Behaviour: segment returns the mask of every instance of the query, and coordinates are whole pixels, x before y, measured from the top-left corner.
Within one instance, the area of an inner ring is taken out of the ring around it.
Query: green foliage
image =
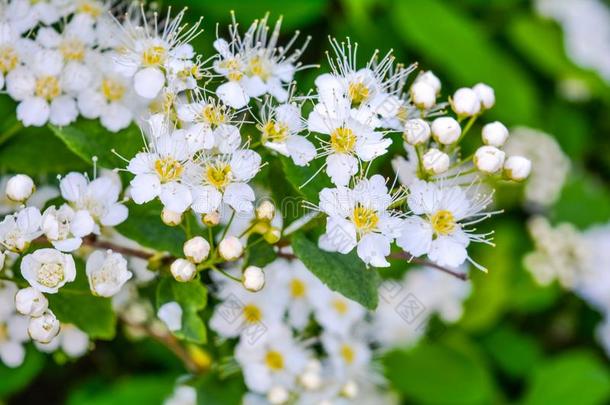
[[[305,265],[308,269],[332,290],[338,292],[370,309],[376,308],[378,301],[378,293],[379,277],[377,271],[371,268],[367,268],[354,252],[346,255],[339,255],[327,252],[321,250],[303,234],[297,233],[292,238],[292,246],[296,255]]]
[[[562,191],[561,197],[553,208],[553,219],[557,222],[570,222],[583,229],[592,225],[606,222],[610,216],[610,193],[607,187],[598,180],[583,173],[576,172],[574,176],[568,180]]]
[[[24,362],[19,368],[10,368],[1,363],[0,364],[0,398],[5,398],[12,393],[22,390],[29,385],[40,372],[44,366],[45,358],[44,354],[40,352],[31,346],[28,345]]]
[[[484,346],[497,365],[508,375],[512,377],[524,377],[530,374],[535,368],[542,357],[542,351],[540,345],[533,337],[520,332],[509,326],[504,325],[494,330],[483,342]]]
[[[245,387],[240,378],[235,378],[221,379],[214,373],[210,373],[194,383],[193,385],[197,388],[198,398],[198,404],[203,405],[238,405],[242,403],[242,396],[245,391]]]
[[[246,265],[251,265],[256,266],[261,268],[274,261],[277,255],[272,245],[270,245],[264,241],[256,241],[263,236],[259,235],[253,235],[248,238],[247,247],[245,258]],[[255,240],[257,243],[253,245],[252,244]]]
[[[162,404],[165,398],[169,396],[173,389],[175,381],[175,376],[135,376],[133,377],[125,377],[110,384],[93,383],[82,387],[74,391],[69,397],[67,403],[69,405],[79,405],[83,404],[94,405],[137,404]]]
[[[206,307],[207,303],[207,289],[199,280],[195,280],[188,282],[179,282],[169,277],[165,277],[161,279],[157,288],[157,308],[166,303],[171,302],[177,302],[183,310],[181,330],[174,332],[175,336],[197,343],[206,343],[207,337],[205,325],[198,313]]]
[[[317,203],[319,192],[324,188],[333,186],[326,174],[319,172],[324,164],[324,159],[317,159],[313,161],[306,167],[302,167],[296,166],[289,158],[281,157],[283,170],[287,180],[306,200],[313,203]]]

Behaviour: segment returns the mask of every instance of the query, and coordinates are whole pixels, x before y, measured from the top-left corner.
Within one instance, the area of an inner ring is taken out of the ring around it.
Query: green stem
[[[223,240],[225,237],[234,219],[236,212],[237,211],[233,210],[230,218],[227,224],[224,229],[221,237],[220,240]]]
[[[219,268],[214,265],[211,265],[211,268],[214,270],[219,272],[225,276],[237,282],[241,283],[241,279],[234,276]]]

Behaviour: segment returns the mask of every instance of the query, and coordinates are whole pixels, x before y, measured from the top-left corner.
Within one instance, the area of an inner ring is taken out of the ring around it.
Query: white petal
[[[412,216],[405,219],[402,226],[401,234],[396,241],[397,245],[407,252],[414,256],[420,256],[429,252],[431,247],[433,232],[431,226],[428,222],[417,216]]]
[[[50,114],[50,107],[44,99],[37,97],[32,97],[24,100],[17,107],[17,118],[22,122],[24,126],[34,126],[39,127],[44,125],[48,121]]]
[[[297,135],[292,135],[287,138],[286,142],[286,146],[289,154],[293,161],[297,166],[306,166],[309,162],[315,158],[316,154],[316,149],[314,145],[308,140],[305,137]]]
[[[351,177],[357,173],[358,167],[358,162],[356,158],[350,155],[344,154],[332,154],[327,157],[326,161],[327,165],[326,171],[334,185],[343,186],[348,184]]]
[[[122,204],[117,203],[110,206],[104,216],[100,220],[101,224],[105,226],[115,226],[123,222],[127,219],[128,215],[128,210],[126,206]]]
[[[152,67],[148,67],[137,72],[134,77],[134,89],[138,95],[146,99],[153,99],[159,94],[165,83],[165,76],[159,69]]]
[[[161,185],[157,176],[153,174],[139,174],[130,182],[131,188],[130,194],[134,202],[138,204],[142,204],[152,200],[160,194],[161,190]]]
[[[87,181],[84,175],[80,173],[72,172],[67,175],[61,179],[60,184],[60,189],[62,197],[66,200],[72,202],[78,201],[82,197],[83,197],[87,188]]]
[[[370,233],[366,235],[358,242],[357,251],[358,256],[362,259],[365,264],[369,264],[375,267],[389,267],[389,262],[385,259],[390,253],[390,249],[391,239],[383,235]]]
[[[217,88],[216,93],[221,99],[224,103],[236,109],[240,109],[247,105],[249,101],[249,98],[244,89],[238,82],[230,81],[221,85]]]
[[[428,256],[432,261],[441,266],[445,266],[455,268],[461,265],[467,258],[466,244],[463,241],[451,236],[438,236],[432,243]]]
[[[212,186],[200,186],[192,188],[192,200],[193,198],[192,207],[193,211],[201,214],[205,214],[213,212],[219,209],[222,199],[222,194]]]
[[[242,183],[234,183],[228,185],[223,196],[223,201],[238,212],[251,212],[254,208],[252,203],[255,199],[255,193],[249,185]]]
[[[170,210],[178,213],[182,213],[191,205],[192,197],[189,188],[177,182],[173,182],[161,185],[160,199],[164,206]]]

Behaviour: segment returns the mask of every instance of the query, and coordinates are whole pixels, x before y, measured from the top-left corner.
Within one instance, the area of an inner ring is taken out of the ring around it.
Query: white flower
[[[37,349],[41,351],[50,353],[55,351],[60,348],[67,355],[72,358],[77,358],[83,356],[89,348],[89,343],[90,343],[88,335],[73,325],[69,324],[61,324],[59,332],[52,340],[47,343],[43,343],[39,341],[34,342]]]
[[[171,396],[164,401],[163,405],[197,405],[197,392],[195,388],[190,386],[184,385],[180,385],[175,388]]]
[[[160,306],[157,312],[157,317],[164,322],[168,329],[173,332],[180,330],[182,327],[182,319],[183,311],[180,305],[176,302],[168,302]]]
[[[449,167],[450,163],[450,159],[449,155],[435,148],[430,148],[422,157],[422,165],[427,172],[434,174],[441,174],[447,171]]]
[[[10,251],[18,252],[22,252],[28,248],[31,241],[42,234],[40,227],[42,218],[39,210],[34,207],[27,207],[12,215],[7,215],[0,224],[0,244]]]
[[[126,206],[118,202],[121,186],[120,179],[109,174],[103,175],[90,182],[83,174],[72,172],[61,179],[60,184],[60,189],[62,197],[71,204],[77,212],[84,211],[88,212],[90,216],[96,224],[108,227],[115,226],[127,219],[128,211]],[[96,225],[94,232],[99,234],[99,229]]]
[[[497,148],[493,146],[483,146],[478,148],[474,155],[473,162],[477,169],[483,172],[491,174],[498,172],[503,166],[505,158],[505,153]]]
[[[195,265],[191,262],[185,259],[177,258],[179,259],[174,260],[170,266],[170,271],[173,276],[177,281],[182,282],[187,282],[193,279],[197,273]]]
[[[531,171],[531,161],[525,157],[519,156],[511,156],[504,162],[504,172],[507,178],[516,181],[521,181],[526,179],[529,175]]]
[[[17,174],[9,179],[6,185],[6,194],[9,199],[16,202],[22,202],[28,199],[32,195],[35,190],[35,186],[33,180],[29,176],[22,174]]]
[[[434,88],[426,83],[422,81],[417,81],[411,86],[410,91],[411,99],[416,106],[421,109],[428,109],[434,106],[436,102],[436,92]]]
[[[431,132],[430,126],[426,120],[418,118],[408,120],[405,124],[403,134],[404,140],[411,145],[416,145],[425,143],[429,140]]]
[[[4,84],[5,75],[17,67],[27,58],[28,50],[31,49],[33,43],[30,39],[22,38],[16,30],[13,24],[9,21],[5,21],[5,18],[9,16],[5,14],[0,22],[0,79],[2,83],[0,86],[1,89]]]
[[[40,316],[48,309],[48,301],[42,293],[33,287],[27,287],[18,291],[15,297],[15,306],[17,311],[23,315],[32,316]]]
[[[499,121],[496,121],[485,125],[482,130],[482,139],[485,144],[490,146],[499,147],[503,146],[507,139],[508,139],[509,133],[508,129]]]
[[[478,83],[471,89],[475,92],[481,103],[481,107],[484,109],[489,109],[493,107],[495,103],[495,93],[493,88],[483,83]]]
[[[290,393],[284,387],[280,386],[274,386],[267,392],[267,398],[271,405],[280,405],[286,403],[290,397]]]
[[[435,140],[440,143],[445,145],[449,145],[454,143],[460,138],[461,132],[461,128],[458,122],[454,118],[448,117],[440,117],[435,119],[432,123],[431,129]]]
[[[218,249],[219,253],[222,258],[228,261],[232,261],[238,259],[242,255],[244,248],[241,242],[237,237],[233,236],[228,236],[219,242]]]
[[[320,193],[320,211],[328,215],[327,221],[326,232],[320,239],[320,243],[325,249],[347,254],[356,246],[358,255],[365,263],[377,267],[386,267],[390,265],[384,258],[390,254],[390,245],[393,239],[399,234],[400,221],[389,208],[396,198],[389,195],[383,176],[375,175],[369,179],[360,180],[353,189],[345,187],[338,187],[333,189],[325,188]]]
[[[441,82],[435,74],[431,71],[425,71],[427,72],[420,73],[416,79],[416,82],[421,82],[426,84],[433,88],[435,92],[435,94],[439,94],[441,89]]]
[[[366,367],[370,362],[372,354],[370,349],[365,341],[356,337],[347,335],[343,336],[328,333],[324,333],[321,338],[322,344],[333,366],[333,370],[336,376],[341,380],[345,380],[351,378],[353,374],[357,374],[361,369]]]
[[[314,314],[315,318],[325,331],[342,336],[350,334],[353,328],[356,324],[364,319],[366,312],[362,306],[356,302],[349,299],[338,293],[332,292],[325,285],[322,285],[314,290],[311,301],[314,308]]]
[[[57,293],[59,289],[67,283],[75,280],[76,274],[76,270],[74,261],[71,255],[62,253],[56,249],[44,248],[35,251],[23,257],[21,264],[21,274],[31,286],[45,293]]]
[[[261,109],[261,122],[257,127],[261,132],[261,140],[264,146],[275,151],[291,158],[296,165],[301,166],[305,166],[316,157],[316,148],[307,138],[298,134],[306,128],[301,115],[301,107],[293,103],[286,103],[272,108],[269,102],[266,108]]]
[[[402,226],[402,233],[396,240],[397,244],[407,252],[416,257],[427,254],[429,259],[438,265],[456,268],[467,259],[480,269],[481,267],[469,259],[466,248],[471,241],[489,243],[485,234],[476,234],[474,230],[467,227],[488,217],[493,213],[483,211],[491,201],[491,196],[477,192],[475,197],[469,197],[464,189],[458,186],[448,187],[422,181],[416,181],[410,185],[410,193],[407,200],[413,215],[406,218]]]
[[[40,316],[30,318],[28,329],[28,333],[31,339],[43,343],[49,343],[59,333],[60,327],[60,323],[52,312],[48,310]]]
[[[477,95],[475,91],[469,88],[459,88],[454,94],[451,100],[451,105],[454,112],[460,116],[471,116],[475,115],[479,113],[481,109],[481,101]]]
[[[7,367],[14,368],[20,366],[23,362],[25,355],[24,343],[30,339],[27,332],[28,321],[27,317],[15,313],[15,308],[14,301],[17,288],[13,283],[4,283],[0,288],[0,303],[3,307],[0,311],[0,328],[3,332],[0,336],[0,359]]]
[[[247,290],[252,292],[256,292],[261,290],[265,284],[265,275],[263,271],[260,267],[253,266],[249,266],[243,271],[242,278],[242,283]]]
[[[53,245],[57,249],[64,252],[70,252],[79,248],[82,242],[82,238],[93,232],[95,228],[95,223],[87,210],[74,211],[69,205],[65,204],[58,209],[54,206],[47,208],[43,214],[41,228],[45,235]]]
[[[161,213],[161,218],[163,223],[169,226],[175,226],[179,225],[182,221],[182,213],[178,213],[170,210],[164,207]]]
[[[272,201],[268,200],[263,200],[256,209],[255,215],[258,220],[267,221],[271,222],[274,218],[276,213],[275,206]]]
[[[127,262],[120,253],[113,253],[110,249],[108,252],[96,251],[89,255],[86,264],[86,272],[88,279],[90,288],[93,294],[102,297],[110,297],[118,293],[122,287],[133,275],[127,268]]]
[[[183,252],[186,258],[192,262],[197,264],[203,261],[208,258],[210,251],[210,245],[207,240],[200,236],[196,236],[184,242],[183,248]]]

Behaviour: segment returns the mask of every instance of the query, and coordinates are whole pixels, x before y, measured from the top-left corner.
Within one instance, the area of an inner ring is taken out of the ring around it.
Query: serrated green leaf
[[[378,302],[378,294],[379,276],[376,270],[366,267],[353,251],[346,255],[338,253],[332,253],[321,250],[303,234],[297,232],[292,238],[292,246],[297,257],[304,263],[307,268],[332,290],[340,293],[346,297],[353,300],[370,309],[375,309]]]
[[[76,154],[87,162],[91,162],[93,157],[97,156],[99,166],[110,169],[125,167],[125,162],[111,151],[114,150],[120,155],[127,159],[131,158],[144,147],[140,129],[133,125],[124,130],[114,133],[110,132],[101,125],[98,120],[93,120],[79,119],[77,122],[65,127],[50,126],[54,134],[58,137]]]
[[[169,227],[162,222],[160,216],[162,209],[161,203],[155,200],[142,205],[138,205],[132,202],[127,204],[129,211],[128,219],[116,227],[117,231],[123,235],[137,242],[143,246],[160,251],[168,252],[179,257],[183,256],[182,248],[186,238],[184,233],[180,227]]]
[[[186,283],[179,282],[169,277],[165,277],[159,283],[157,290],[157,308],[166,303],[171,302],[177,302],[181,307],[183,311],[182,320],[182,329],[173,333],[178,337],[198,343],[205,343],[207,339],[206,328],[198,312],[206,307],[207,303],[207,290],[203,284],[198,280],[194,280]]]

